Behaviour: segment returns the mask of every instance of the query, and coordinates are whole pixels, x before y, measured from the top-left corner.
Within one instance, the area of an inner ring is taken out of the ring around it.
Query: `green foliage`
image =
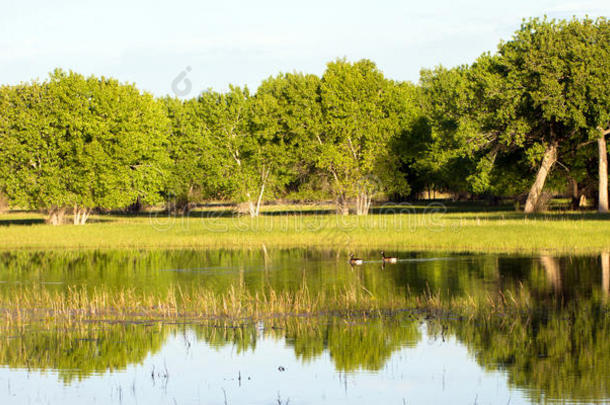
[[[367,60],[351,63],[340,60],[328,64],[321,82],[321,99],[324,120],[323,132],[317,135],[318,147],[316,157],[316,166],[332,175],[335,193],[341,204],[353,197],[368,199],[372,198],[376,192],[383,191],[404,193],[408,191],[405,179],[398,174],[399,158],[388,146],[393,137],[399,134],[400,130],[401,107],[400,92],[394,83],[386,79],[373,63]],[[363,209],[360,213],[368,212],[365,200]]]
[[[59,217],[68,207],[86,217],[93,208],[118,209],[138,200],[151,205],[165,199],[171,207],[188,209],[191,203],[215,198],[244,204],[251,216],[257,216],[264,201],[277,198],[322,199],[333,197],[340,213],[367,214],[373,200],[410,196],[432,189],[448,191],[455,195],[518,196],[524,194],[544,156],[553,156],[556,144],[562,170],[551,173],[549,182],[557,190],[567,177],[592,193],[597,160],[591,143],[610,130],[610,24],[607,19],[525,20],[510,40],[499,44],[497,54],[484,53],[470,65],[422,70],[419,85],[390,80],[369,60],[350,62],[340,59],[330,62],[322,76],[298,73],[282,73],[264,80],[255,93],[234,85],[225,94],[209,90],[192,100],[166,99],[156,100],[132,86],[112,79],[82,76],[57,70],[46,81],[0,87],[0,193],[7,196],[13,206],[43,210]]]
[[[49,81],[2,88],[2,106],[4,119],[0,130],[3,156],[0,165],[2,187],[16,205],[51,211],[72,207],[89,210],[95,207],[106,208],[119,208],[127,206],[139,197],[144,202],[153,203],[158,201],[158,191],[162,187],[168,160],[166,154],[166,139],[169,122],[160,105],[150,94],[140,93],[133,85],[121,84],[112,79],[88,77],[57,70],[50,75]]]
[[[566,21],[532,19],[524,21],[511,40],[500,44],[496,55],[483,54],[471,65],[448,69],[440,67],[422,71],[421,78],[422,98],[430,134],[413,165],[415,171],[429,175],[430,182],[452,190],[467,189],[477,194],[488,192],[503,194],[514,193],[514,189],[504,178],[519,169],[519,178],[526,178],[540,162],[549,144],[559,143],[560,157],[577,167],[581,158],[575,153],[586,140],[599,138],[600,130],[608,127],[610,110],[610,70],[607,63],[609,52],[608,21],[602,18],[594,21],[586,18]],[[445,170],[456,165],[468,171],[462,176],[456,176],[455,170]],[[517,167],[505,158],[516,154],[520,155]],[[455,183],[455,177],[465,179],[463,183]]]
[[[219,188],[224,195],[239,202],[247,202],[251,216],[257,216],[266,191],[274,192],[286,182],[286,172],[285,167],[287,155],[283,138],[274,132],[274,123],[268,115],[275,107],[273,99],[263,95],[252,97],[247,89],[231,86],[230,91],[224,94],[208,91],[202,94],[198,100],[202,113],[201,117],[209,129],[214,152],[211,158],[224,174],[222,183]]]
[[[287,73],[266,79],[258,88],[254,105],[253,128],[260,135],[272,138],[282,145],[281,155],[275,157],[278,161],[280,169],[279,185],[285,186],[286,191],[308,195],[318,195],[324,192],[324,182],[320,182],[320,174],[315,164],[316,147],[312,140],[322,132],[322,108],[319,95],[320,87],[320,80],[316,75],[295,73]],[[282,194],[282,188],[276,187],[276,195]]]
[[[593,300],[585,300],[578,303],[570,303],[566,308],[522,316],[515,316],[508,320],[495,317],[479,319],[479,323],[466,322],[452,323],[448,330],[468,346],[480,365],[491,370],[502,369],[508,374],[509,382],[513,386],[527,389],[528,395],[535,402],[572,399],[576,402],[594,402],[610,395],[607,364],[610,347],[610,319],[601,305]]]
[[[171,163],[171,173],[166,183],[166,198],[175,204],[175,208],[188,209],[193,200],[199,198],[220,197],[226,189],[225,185],[230,174],[218,153],[211,130],[206,121],[206,111],[203,104],[199,100],[193,99],[184,101],[174,98],[163,99],[168,117],[171,123],[171,133],[168,144],[168,152]]]

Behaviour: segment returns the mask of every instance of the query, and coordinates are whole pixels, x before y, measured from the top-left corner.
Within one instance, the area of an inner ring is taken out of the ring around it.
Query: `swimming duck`
[[[351,265],[361,265],[363,264],[363,260],[360,258],[356,258],[353,253],[350,253],[350,257],[349,262]]]
[[[384,251],[381,251],[382,258],[382,262],[385,263],[397,263],[397,257],[389,257],[385,256],[385,255]]]

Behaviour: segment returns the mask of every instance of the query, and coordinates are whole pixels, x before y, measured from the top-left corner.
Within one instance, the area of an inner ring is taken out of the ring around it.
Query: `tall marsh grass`
[[[90,291],[84,288],[70,288],[64,292],[53,292],[43,288],[16,288],[0,296],[0,313],[3,321],[1,326],[8,328],[36,321],[62,323],[101,321],[170,320],[202,321],[212,319],[235,321],[249,321],[306,316],[335,315],[343,317],[375,317],[399,311],[408,311],[428,317],[455,317],[477,319],[499,316],[531,314],[540,309],[540,302],[536,303],[527,288],[522,286],[517,292],[484,292],[460,296],[446,297],[438,292],[426,292],[419,294],[406,293],[376,297],[364,287],[356,285],[347,285],[328,291],[312,291],[306,286],[290,291],[277,292],[271,289],[253,292],[233,285],[221,293],[202,287],[186,292],[176,287],[169,287],[165,293],[144,293],[134,288],[126,288],[116,292],[94,289]],[[550,306],[557,306],[558,302],[551,302]]]

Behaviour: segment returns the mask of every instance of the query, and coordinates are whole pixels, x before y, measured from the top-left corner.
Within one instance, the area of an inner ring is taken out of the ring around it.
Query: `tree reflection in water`
[[[381,302],[407,296],[417,297],[435,294],[445,312],[402,311],[389,316],[358,314],[339,316],[328,314],[306,317],[273,317],[258,321],[216,319],[185,326],[152,322],[146,325],[102,322],[56,323],[50,318],[40,324],[24,325],[4,323],[0,336],[0,363],[9,367],[36,370],[56,370],[65,383],[108,371],[121,370],[160,350],[169,336],[193,329],[197,338],[213,347],[233,345],[238,353],[256,349],[257,340],[271,338],[287,343],[302,362],[312,362],[327,352],[337,371],[380,370],[393,354],[406,347],[415,347],[422,338],[421,321],[427,317],[428,333],[443,338],[454,337],[465,346],[484,369],[505,371],[511,386],[525,390],[533,401],[542,402],[549,400],[602,401],[610,399],[610,317],[608,309],[610,255],[574,257],[555,257],[548,255],[536,257],[483,255],[471,256],[445,254],[450,260],[406,262],[380,270],[379,263],[351,270],[334,252],[314,254],[301,250],[292,251],[246,252],[217,251],[205,252],[135,252],[135,259],[125,252],[35,253],[4,254],[0,261],[0,275],[5,282],[0,289],[0,294],[8,294],[12,285],[56,281],[64,284],[49,284],[48,288],[58,290],[77,285],[117,291],[131,284],[142,283],[142,288],[161,293],[171,282],[187,290],[195,285],[204,285],[220,293],[236,285],[254,291],[289,292],[304,285],[313,291],[332,291],[343,285],[358,285]],[[500,310],[491,311],[482,297],[491,297],[505,303]],[[158,271],[167,268],[193,268],[204,268],[197,272]],[[471,307],[463,304],[470,299],[478,304]],[[425,259],[428,254],[410,256]],[[463,303],[452,309],[452,302]]]

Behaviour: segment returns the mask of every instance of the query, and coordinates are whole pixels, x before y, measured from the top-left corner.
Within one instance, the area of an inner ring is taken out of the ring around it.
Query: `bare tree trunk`
[[[73,210],[73,224],[75,225],[79,225],[80,223],[80,211],[77,205],[75,203]]]
[[[76,204],[73,209],[73,224],[76,225],[85,225],[86,222],[90,214],[91,210],[88,208],[80,208]]]
[[[265,186],[265,182],[263,182],[261,186],[260,192],[258,197],[256,205],[255,216],[258,216],[260,212],[260,207],[262,199],[264,194]]]
[[[371,210],[371,202],[373,201],[373,197],[371,196],[367,196],[366,202],[364,205],[364,215],[368,215],[370,210]]]
[[[356,214],[359,215],[368,215],[371,203],[371,196],[364,192],[360,192],[357,197],[356,208]]]
[[[545,153],[535,181],[531,188],[526,201],[524,212],[527,213],[532,213],[536,210],[537,204],[541,194],[547,177],[552,167],[557,160],[557,148],[558,146],[556,140],[546,147]]]
[[[256,208],[249,192],[246,193],[246,194],[248,206],[248,210],[251,217],[255,217],[256,215]]]
[[[264,168],[261,177],[261,184],[257,199],[255,204],[250,192],[245,192],[248,199],[248,203],[249,211],[251,217],[258,217],[260,212],[260,208],[264,194],[266,183],[269,177],[269,171],[265,172]]]
[[[607,147],[605,137],[603,133],[598,139],[598,151],[599,157],[598,174],[599,172],[598,211],[601,213],[608,213],[609,209],[608,202],[608,166]]]
[[[49,209],[48,216],[46,220],[46,223],[54,225],[54,226],[62,224],[64,220],[65,210],[65,208],[61,207],[53,207]]]
[[[91,209],[87,208],[83,208],[81,212],[81,220],[80,225],[85,225],[86,222],[89,217],[90,213],[91,213]]]
[[[541,261],[547,275],[547,277],[553,288],[556,293],[560,292],[561,288],[561,279],[560,268],[559,264],[556,259],[550,256],[541,256]]]

